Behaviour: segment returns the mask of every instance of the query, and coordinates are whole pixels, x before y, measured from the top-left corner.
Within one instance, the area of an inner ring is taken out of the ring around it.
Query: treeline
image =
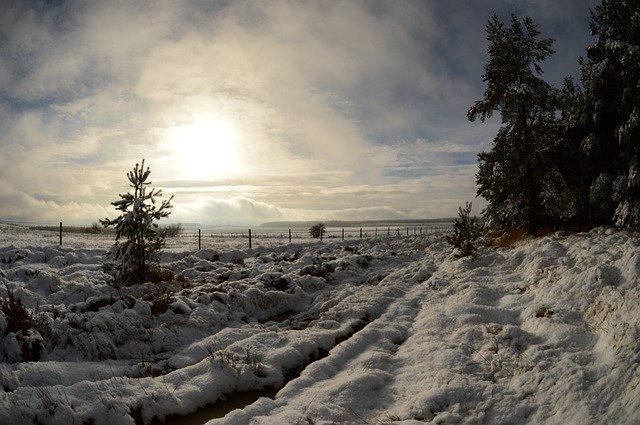
[[[542,62],[554,53],[552,39],[541,37],[536,24],[529,18],[512,17],[506,26],[495,14],[487,23],[488,59],[482,77],[486,87],[483,99],[474,103],[467,114],[471,122],[478,118],[482,121],[498,112],[502,123],[490,151],[479,153],[479,169],[476,179],[478,195],[489,201],[484,217],[491,226],[504,229],[526,227],[531,235],[540,227],[614,225],[618,227],[638,229],[640,225],[640,0],[604,0],[591,11],[590,29],[596,41],[586,49],[586,56],[579,59],[581,75],[579,84],[569,77],[560,88],[552,86],[543,80]]]

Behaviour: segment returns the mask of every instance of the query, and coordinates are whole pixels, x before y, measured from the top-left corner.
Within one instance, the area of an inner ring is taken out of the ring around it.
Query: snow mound
[[[552,236],[524,241],[509,249],[481,250],[475,258],[455,259],[441,234],[228,251],[170,252],[162,255],[162,267],[172,270],[177,279],[160,285],[136,285],[119,292],[109,285],[110,277],[101,271],[101,249],[52,247],[0,248],[0,296],[6,298],[10,290],[36,321],[28,330],[17,330],[15,320],[0,312],[0,382],[5,394],[0,400],[0,423],[146,423],[192,412],[243,391],[282,387],[274,398],[264,397],[211,423],[532,423],[640,423],[640,344],[640,239],[637,234],[596,229],[588,233]]]

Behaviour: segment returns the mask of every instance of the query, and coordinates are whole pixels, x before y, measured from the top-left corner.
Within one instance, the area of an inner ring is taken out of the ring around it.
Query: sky
[[[250,225],[283,220],[367,220],[453,217],[466,201],[473,201],[477,212],[486,204],[476,194],[477,153],[490,149],[499,121],[469,123],[466,110],[483,95],[482,71],[487,58],[485,24],[494,12],[506,20],[512,14],[533,17],[544,37],[554,38],[556,54],[543,65],[546,80],[558,86],[567,74],[579,78],[578,59],[590,42],[588,17],[597,0],[421,0],[274,0],[0,1],[0,220],[41,223],[89,224],[118,215],[111,203],[129,190],[126,173],[144,158],[151,171],[150,180],[166,197],[174,195],[172,215],[164,221],[210,225]]]

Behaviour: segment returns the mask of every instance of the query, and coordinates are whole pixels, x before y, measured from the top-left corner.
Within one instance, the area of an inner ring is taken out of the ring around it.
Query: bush
[[[26,308],[19,299],[16,298],[12,290],[8,290],[7,297],[6,299],[2,301],[2,310],[7,322],[7,326],[4,332],[8,333],[22,331],[26,333],[29,329],[35,329],[37,325],[34,317]]]
[[[161,234],[165,237],[176,237],[182,234],[183,230],[184,230],[181,224],[180,223],[176,224],[173,224],[161,227]]]
[[[326,232],[326,227],[324,223],[317,223],[310,228],[309,231],[310,236],[314,238],[318,238],[322,239],[322,237]]]
[[[477,240],[483,235],[484,227],[479,221],[478,217],[471,217],[470,214],[473,203],[467,202],[465,208],[459,207],[459,217],[453,221],[453,225],[454,235],[447,237],[447,242],[457,249],[459,258],[471,255],[475,252]]]
[[[141,164],[136,164],[134,170],[127,173],[130,185],[134,189],[134,193],[121,194],[119,200],[112,203],[122,214],[113,220],[107,219],[101,220],[102,226],[116,226],[116,242],[106,256],[110,263],[105,264],[105,270],[114,274],[117,284],[126,283],[143,283],[149,278],[151,266],[159,260],[158,253],[164,246],[164,235],[158,228],[156,221],[169,215],[171,206],[170,202],[173,197],[163,201],[158,208],[155,204],[155,196],[163,196],[160,190],[152,189],[148,192],[146,187],[152,183],[147,181],[150,171],[148,167],[144,169],[144,159]],[[120,239],[126,239],[123,243]]]
[[[176,300],[173,297],[173,291],[168,290],[155,294],[149,298],[151,314],[156,317],[166,312],[170,304]]]
[[[4,359],[10,362],[19,361],[38,361],[44,350],[44,340],[41,335],[40,330],[35,317],[23,304],[20,300],[15,297],[13,291],[9,290],[6,299],[2,300],[1,305],[1,309],[6,321],[6,327],[4,330],[4,336],[9,339],[4,342],[6,351],[0,355],[0,359]]]
[[[87,231],[87,233],[92,234],[99,234],[103,233],[104,229],[101,225],[95,222],[91,224],[91,226]]]

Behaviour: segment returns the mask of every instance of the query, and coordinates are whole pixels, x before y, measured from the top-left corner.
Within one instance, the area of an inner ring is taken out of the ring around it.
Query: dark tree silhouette
[[[491,224],[506,228],[527,227],[530,234],[534,233],[539,224],[541,217],[545,214],[543,189],[546,181],[558,179],[558,174],[550,174],[549,142],[553,136],[552,131],[557,101],[557,91],[540,78],[542,71],[540,63],[553,53],[551,39],[540,39],[537,27],[530,18],[520,19],[512,14],[509,28],[505,26],[495,14],[487,23],[487,33],[489,60],[485,66],[482,78],[486,85],[484,98],[474,103],[468,112],[468,118],[472,121],[478,118],[483,121],[497,112],[501,115],[502,126],[494,140],[492,151],[479,153],[479,171],[477,175],[478,194],[488,200],[486,215]]]
[[[322,238],[326,231],[326,227],[324,223],[317,223],[310,228],[309,231],[310,236],[314,238]]]
[[[589,190],[589,197],[593,218],[597,225],[613,223],[619,227],[636,228],[640,226],[640,141],[640,2],[628,0],[604,0],[591,11],[591,33],[597,37],[595,43],[587,49],[587,59],[582,61],[582,81],[584,88],[583,115],[587,118],[587,133],[582,142],[587,162],[590,166],[591,182]]]

